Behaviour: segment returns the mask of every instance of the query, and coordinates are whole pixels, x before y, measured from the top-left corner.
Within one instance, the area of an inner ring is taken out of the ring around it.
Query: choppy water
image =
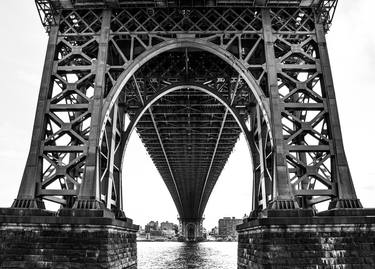
[[[138,254],[138,269],[219,269],[233,269],[237,268],[237,242],[211,242],[193,243],[171,242],[137,242]]]

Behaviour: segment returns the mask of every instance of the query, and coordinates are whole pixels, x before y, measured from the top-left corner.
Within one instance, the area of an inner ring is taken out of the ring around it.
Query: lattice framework
[[[343,149],[332,81],[324,36],[329,14],[322,15],[313,8],[262,8],[205,8],[177,9],[167,8],[159,9],[133,8],[108,10],[90,9],[62,10],[56,26],[51,25],[50,38],[30,153],[18,198],[14,203],[14,207],[42,207],[41,199],[57,202],[68,208],[109,208],[122,216],[121,177],[122,155],[132,128],[138,123],[138,132],[167,185],[182,217],[197,218],[201,217],[213,187],[238,137],[240,129],[245,132],[253,159],[254,170],[253,209],[255,214],[267,208],[282,209],[311,208],[318,203],[331,200],[331,207],[361,207],[356,197]],[[186,120],[186,116],[173,110],[182,102],[184,107],[192,105],[183,100],[191,94],[197,95],[201,101],[197,120],[205,131],[216,115],[221,115],[213,128],[219,135],[209,132],[215,141],[209,151],[194,138],[195,159],[204,154],[210,160],[198,171],[204,180],[195,183],[192,190],[187,181],[198,174],[188,176],[188,169],[198,168],[201,162],[189,167],[184,151],[175,146],[181,141],[186,144],[186,134],[178,131],[187,127],[178,125]],[[199,60],[205,48],[233,65],[234,69],[226,67],[217,72],[220,61],[205,62],[199,71],[189,67],[189,52],[181,53],[184,43],[196,46],[190,53]],[[175,67],[169,61],[169,69],[161,57],[157,62],[148,54],[157,53],[170,46],[170,57],[180,57],[179,62],[186,66]],[[177,94],[163,97],[154,108],[148,106],[173,87],[179,87]],[[219,99],[222,104],[199,93],[189,90],[189,86],[204,90]],[[321,4],[327,12],[333,12],[336,1],[327,1]],[[165,136],[176,133],[174,145],[169,146]],[[126,126],[126,112],[131,122]],[[211,106],[217,106],[218,111],[212,111]],[[233,116],[240,125],[236,125]]]

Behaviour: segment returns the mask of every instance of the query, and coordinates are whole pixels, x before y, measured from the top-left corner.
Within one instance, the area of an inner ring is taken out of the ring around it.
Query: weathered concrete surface
[[[112,218],[55,216],[45,211],[36,216],[30,216],[29,211],[20,212],[13,214],[0,210],[0,233],[0,268],[78,268],[87,268],[135,269],[137,265],[136,234],[138,227],[129,221],[116,220]]]
[[[288,218],[276,217],[253,220],[236,227],[239,233],[238,258],[238,268],[241,269],[249,268],[253,269],[268,268],[272,269],[291,268],[330,268],[334,269],[343,268],[375,268],[375,216],[361,216],[361,214],[349,216],[338,212],[331,214],[324,214],[320,216],[310,217]]]

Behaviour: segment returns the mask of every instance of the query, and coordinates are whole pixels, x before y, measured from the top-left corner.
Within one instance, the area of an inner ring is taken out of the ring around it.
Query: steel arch
[[[144,105],[136,114],[134,118],[127,127],[123,137],[121,138],[125,141],[123,143],[122,154],[121,167],[120,171],[122,171],[125,156],[126,148],[132,133],[134,130],[138,122],[147,110],[156,102],[161,98],[166,95],[175,91],[182,89],[192,89],[200,91],[205,93],[213,97],[226,107],[232,115],[236,121],[242,132],[244,133],[249,150],[250,154],[251,161],[253,164],[253,154],[257,153],[252,142],[250,130],[247,128],[245,123],[237,112],[230,104],[227,100],[218,93],[213,90],[209,87],[205,85],[196,83],[180,83],[176,84],[173,84],[165,87],[148,99]],[[176,190],[181,207],[183,209],[182,202],[176,181],[173,179],[174,186]],[[207,183],[207,179],[206,177],[200,198],[200,204],[201,204],[204,192]]]
[[[99,142],[101,141],[104,130],[105,123],[109,116],[111,109],[122,89],[129,80],[141,66],[147,62],[152,58],[164,52],[178,48],[195,48],[203,50],[213,54],[217,56],[229,64],[238,72],[248,85],[254,95],[263,114],[269,129],[271,130],[270,125],[270,108],[266,97],[252,75],[247,70],[243,63],[242,63],[232,54],[219,46],[208,41],[203,41],[199,39],[191,38],[177,38],[162,42],[152,47],[137,57],[134,61],[130,62],[119,77],[107,96],[103,104],[103,107],[101,119],[101,132]]]

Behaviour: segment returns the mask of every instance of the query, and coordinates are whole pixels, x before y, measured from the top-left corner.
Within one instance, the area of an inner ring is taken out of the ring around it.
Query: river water
[[[194,243],[172,242],[137,242],[138,256],[138,269],[237,269],[237,242],[208,242]]]

